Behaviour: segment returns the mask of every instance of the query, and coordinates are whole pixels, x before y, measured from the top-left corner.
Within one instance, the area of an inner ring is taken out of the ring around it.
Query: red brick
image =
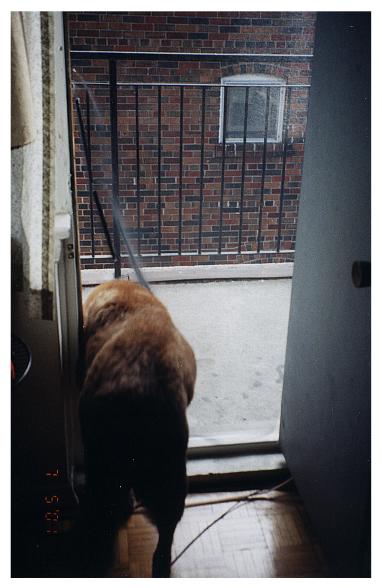
[[[314,35],[314,13],[262,13],[258,12],[214,13],[135,12],[100,15],[100,23],[95,22],[93,13],[89,22],[69,13],[69,29],[73,45],[86,46],[90,49],[169,51],[264,52],[278,51],[311,52]],[[280,76],[292,83],[309,81],[310,63],[269,64],[232,63],[222,66],[217,62],[174,62],[173,69],[148,59],[144,61],[134,61],[119,67],[119,80],[218,82],[222,76],[255,71]],[[262,145],[258,145],[255,153],[249,144],[247,148],[244,193],[244,205],[252,210],[243,212],[243,250],[255,252],[251,255],[191,256],[144,257],[145,265],[195,264],[204,261],[214,263],[288,261],[293,259],[293,254],[256,253],[256,243],[261,183]],[[154,253],[157,246],[157,103],[156,92],[140,90],[140,134],[142,251]],[[161,178],[163,210],[162,217],[163,226],[162,244],[165,249],[177,250],[179,178],[179,92],[166,89],[162,91],[163,100]],[[200,90],[186,89],[184,93],[183,164],[183,219],[191,224],[183,226],[183,251],[196,251],[198,246],[200,151]],[[203,238],[203,247],[216,251],[220,212],[221,145],[217,144],[219,98],[217,94],[207,100],[208,109],[205,120],[203,232],[212,232]],[[284,188],[284,212],[282,224],[282,250],[294,245],[304,144],[297,141],[305,132],[306,105],[296,102],[307,97],[306,91],[297,91],[293,96],[288,134],[298,142],[289,147]],[[133,91],[125,87],[119,89],[119,131],[120,195],[122,199],[135,197],[135,100]],[[106,125],[106,131],[93,132],[92,145],[99,148],[93,151],[94,176],[100,197],[106,208],[107,220],[111,227],[111,162],[109,128],[109,96],[107,88],[101,92],[98,88],[96,102],[102,113],[91,124]],[[265,177],[265,200],[272,200],[274,205],[263,208],[263,248],[275,250],[282,162],[282,146],[269,144],[267,149],[268,165]],[[229,144],[226,151],[225,182],[233,186],[227,187],[224,202],[239,202],[242,157],[240,148],[236,155]],[[79,145],[80,135],[76,128],[78,202],[87,206],[89,201],[87,193],[88,179],[85,159]],[[238,238],[238,208],[223,213],[223,248],[234,248]],[[86,79],[107,79],[107,70],[103,60],[94,60],[76,71]],[[89,254],[89,234],[82,231],[90,226],[89,209],[81,208],[78,221],[82,242],[82,254]],[[135,227],[137,222],[137,202],[127,201],[125,218],[128,226]],[[108,255],[107,246],[97,219],[97,251]],[[82,261],[88,267],[112,267],[111,263],[103,259]],[[208,33],[208,39],[187,39],[187,34],[196,35]],[[226,27],[224,32],[217,32],[217,26]],[[123,22],[126,16],[133,17],[130,22]],[[145,234],[143,230],[152,227],[153,231]],[[84,94],[80,91],[82,105]]]

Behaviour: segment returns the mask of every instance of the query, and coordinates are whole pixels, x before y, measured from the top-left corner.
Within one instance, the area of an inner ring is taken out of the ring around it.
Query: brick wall
[[[212,255],[219,247],[220,209],[222,165],[222,145],[219,141],[220,88],[206,89],[205,100],[202,185],[202,255],[190,255],[198,251],[200,214],[202,89],[193,87],[184,88],[182,126],[180,122],[180,88],[167,86],[161,89],[160,137],[158,134],[158,87],[146,87],[138,89],[139,117],[139,179],[137,175],[136,90],[131,86],[118,86],[118,128],[120,199],[125,221],[136,248],[138,218],[137,179],[139,183],[140,243],[144,265],[154,265],[286,261],[293,261],[293,253],[272,253],[276,249],[283,161],[283,143],[268,143],[264,181],[264,205],[262,209],[261,254],[256,253],[259,223],[263,160],[262,144],[247,144],[245,155],[245,183],[242,193],[243,146],[227,144],[225,152],[221,255]],[[136,12],[132,13],[67,13],[71,48],[77,50],[255,53],[276,53],[309,54],[313,52],[315,13],[249,13]],[[224,76],[256,73],[277,76],[289,84],[308,84],[310,80],[310,60],[249,62],[239,58],[229,62],[202,60],[195,61],[157,60],[154,55],[149,59],[118,62],[117,82],[218,83]],[[109,75],[107,60],[97,59],[73,60],[73,81],[105,82],[106,85],[90,86],[92,163],[94,183],[104,207],[108,223],[111,228],[111,147],[108,79]],[[287,129],[288,143],[285,171],[283,211],[281,227],[281,251],[294,250],[309,91],[300,87],[291,90],[290,112]],[[76,123],[75,127],[77,194],[82,261],[83,267],[111,267],[110,261],[103,258],[91,259],[90,223],[87,169]],[[161,238],[161,253],[177,252],[179,245],[179,214],[182,216],[182,255],[153,255],[158,249],[158,141],[160,141]],[[109,252],[98,219],[95,214],[96,253],[105,255]],[[77,84],[73,94],[85,104],[85,87]],[[237,248],[241,229],[242,255],[226,253]],[[179,211],[179,182],[182,173],[182,205]],[[179,161],[181,132],[182,136],[182,170]],[[240,202],[243,195],[242,225],[240,230]]]

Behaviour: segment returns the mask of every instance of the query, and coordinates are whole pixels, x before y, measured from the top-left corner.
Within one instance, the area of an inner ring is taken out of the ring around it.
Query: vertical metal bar
[[[91,164],[90,151],[85,134],[85,130],[83,122],[79,99],[77,97],[76,102],[76,107],[78,118],[80,130],[80,134],[85,155],[87,164],[88,174],[89,176],[89,171],[91,168]],[[96,190],[93,190],[92,196],[96,205],[100,218],[104,233],[111,253],[114,261],[116,256],[111,241],[110,235],[103,212],[101,204]]]
[[[223,102],[224,106],[223,111],[223,126],[222,149],[222,158],[221,181],[220,211],[219,235],[219,239],[218,252],[220,255],[222,248],[222,231],[223,213],[224,191],[224,184],[225,162],[226,133],[227,106],[227,91],[228,89],[225,85],[223,88]]]
[[[245,102],[244,119],[243,142],[242,164],[241,183],[240,211],[239,226],[238,253],[241,253],[242,243],[242,235],[243,213],[244,191],[245,174],[246,152],[247,131],[248,113],[248,107],[249,87],[245,87]]]
[[[93,196],[93,177],[92,173],[91,152],[91,141],[90,118],[90,106],[89,93],[90,92],[86,91],[86,104],[87,126],[87,134],[88,156],[88,170],[89,192],[90,219],[91,231],[91,241],[92,257],[95,258],[94,228]]]
[[[183,175],[183,121],[184,99],[184,87],[180,85],[180,105],[179,138],[179,206],[178,223],[179,221],[178,230],[178,254],[181,255],[182,249],[182,217],[183,197],[182,193]]]
[[[139,256],[141,252],[141,209],[140,186],[140,145],[139,122],[139,87],[135,85],[135,105],[136,139],[136,187],[137,209],[137,250]]]
[[[266,170],[267,150],[268,124],[269,112],[270,90],[268,86],[267,91],[266,101],[265,116],[265,126],[264,133],[263,150],[262,169],[261,192],[261,196],[259,206],[259,213],[258,235],[257,240],[257,253],[260,253],[261,241],[262,217],[263,206],[264,202],[264,190]]]
[[[199,245],[198,249],[200,255],[201,254],[202,246],[202,237],[203,203],[203,198],[204,176],[204,152],[205,130],[205,109],[206,93],[206,89],[204,86],[202,89],[202,102],[201,106],[202,110],[201,125],[201,141],[200,164],[200,184],[199,223]]]
[[[278,254],[280,252],[281,238],[281,227],[283,207],[284,194],[286,165],[288,145],[288,127],[290,111],[291,100],[291,96],[292,88],[287,88],[288,96],[286,103],[284,115],[283,128],[283,149],[282,170],[282,174],[280,186],[280,201],[278,223],[277,250]]]
[[[109,64],[109,80],[110,102],[110,116],[111,138],[112,177],[112,188],[113,208],[120,210],[119,187],[119,174],[118,151],[118,124],[117,101],[117,63],[115,59],[110,59]],[[114,264],[114,272],[115,278],[121,277],[121,262],[120,239],[120,234],[118,222],[113,209],[113,222],[114,244],[114,249],[116,256]]]
[[[158,187],[157,191],[158,201],[158,255],[161,255],[161,86],[158,86],[158,119],[157,123],[158,139],[158,152],[157,156],[158,178]]]
[[[96,190],[93,190],[93,196],[98,212],[102,226],[104,234],[106,238],[108,245],[108,246],[114,261],[116,258],[111,238],[101,204]]]

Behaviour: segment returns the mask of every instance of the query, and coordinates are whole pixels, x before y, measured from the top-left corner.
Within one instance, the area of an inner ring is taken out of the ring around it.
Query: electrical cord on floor
[[[239,499],[236,499],[235,504],[230,507],[208,525],[184,547],[182,551],[172,560],[171,565],[172,567],[186,551],[208,530],[214,525],[226,516],[235,510],[239,508],[251,500],[255,500],[258,495],[266,494],[279,489],[279,488],[283,487],[293,480],[292,476],[283,482],[271,488],[262,490],[256,490]]]

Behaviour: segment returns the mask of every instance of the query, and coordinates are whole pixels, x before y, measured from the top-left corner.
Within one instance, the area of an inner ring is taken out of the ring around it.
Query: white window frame
[[[280,87],[280,97],[276,136],[272,136],[268,135],[267,140],[268,143],[277,143],[281,142],[282,138],[285,97],[285,80],[274,76],[258,74],[237,74],[239,75],[228,76],[221,79],[220,115],[219,120],[219,143],[223,143],[224,101],[224,87],[231,87],[247,85],[250,86],[261,86],[265,87],[276,86]],[[246,143],[263,143],[265,137],[254,137],[252,138],[246,137]],[[225,138],[225,143],[232,143],[243,144],[243,136],[235,138]]]

